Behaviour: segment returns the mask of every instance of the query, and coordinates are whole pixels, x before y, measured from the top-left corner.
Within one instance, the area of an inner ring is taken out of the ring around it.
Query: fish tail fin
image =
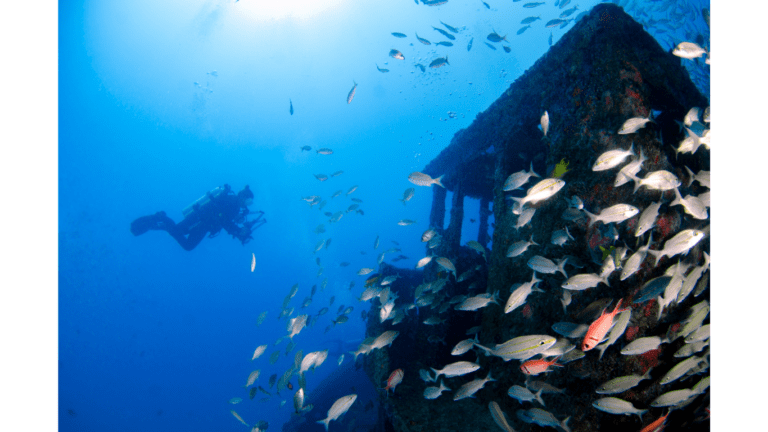
[[[535,271],[534,270],[533,275],[531,281],[532,284],[535,284],[541,281],[541,279],[538,279],[536,276]]]
[[[433,379],[432,378],[432,382],[436,382],[440,375],[440,372],[437,370],[433,368],[429,368],[434,372],[435,375]]]
[[[648,411],[647,409],[643,409],[636,412],[642,424],[642,415]]]
[[[600,352],[599,356],[598,361],[600,361],[605,351],[608,347],[610,345],[606,344],[602,344],[597,346],[598,351]]]
[[[326,432],[328,431],[329,421],[330,423],[330,417],[323,420],[317,421],[317,423],[323,424],[325,427]]]
[[[559,355],[553,360],[552,365],[552,366],[563,367],[564,367],[564,365],[556,363],[562,356],[563,355]]]
[[[688,167],[684,165],[684,167],[689,177],[687,187],[690,187],[694,181],[694,174]]]
[[[533,245],[538,245],[536,246],[540,245],[534,241],[533,240],[532,236],[534,235],[532,234],[531,234],[529,242]],[[534,275],[535,277],[535,273],[534,271]]]
[[[451,65],[450,64],[448,61],[448,57],[446,54],[445,61],[446,59],[446,64],[447,64]]]
[[[442,179],[444,175],[442,175],[437,178],[433,179],[433,184],[436,184],[440,186],[441,187],[445,188],[445,186],[441,183],[441,179]]]
[[[588,226],[591,226],[593,223],[597,221],[597,215],[593,214],[585,209],[582,210],[587,214],[587,215],[589,219],[589,223]]]
[[[542,398],[541,397],[542,394],[544,389],[542,387],[538,392],[534,394],[534,398],[543,406],[546,406]]]
[[[540,178],[541,176],[534,172],[532,164],[532,160],[530,163],[530,168],[529,173],[534,176]]]
[[[634,148],[634,141],[632,141],[631,146],[629,151],[630,153],[633,157],[637,155],[636,154]]]
[[[662,251],[650,250],[650,248],[647,252],[655,257],[654,267],[657,266],[660,259],[663,255],[663,253]]]
[[[656,298],[659,310],[658,309],[657,321],[661,319],[661,316],[665,307],[668,303],[666,299],[664,299],[664,297],[660,295]]]
[[[568,277],[564,269],[565,265],[567,262],[568,258],[563,258],[557,265],[557,270],[563,274],[566,279],[568,278]]]
[[[568,423],[571,417],[569,416],[560,423],[560,427],[566,432],[571,432],[570,428],[568,427]]]
[[[669,205],[671,207],[677,205],[682,205],[682,197],[679,191],[679,188],[675,187],[677,188],[674,188],[675,198]]]

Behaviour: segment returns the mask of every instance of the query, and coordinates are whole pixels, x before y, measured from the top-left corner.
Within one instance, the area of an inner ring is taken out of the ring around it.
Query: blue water
[[[288,370],[296,353],[327,349],[331,340],[360,341],[365,335],[360,313],[370,305],[357,300],[365,278],[355,274],[362,267],[375,267],[377,255],[399,243],[400,252],[387,254],[387,262],[401,253],[410,258],[394,264],[411,269],[425,253],[419,235],[427,229],[432,190],[420,186],[406,206],[400,202],[411,172],[420,170],[539,57],[571,27],[546,29],[543,24],[563,11],[550,4],[529,10],[511,1],[457,1],[434,8],[408,1],[366,2],[328,1],[323,9],[314,2],[202,0],[166,1],[137,0],[128,2],[70,1],[59,4],[59,430],[64,431],[246,430],[229,412],[234,408],[250,425],[265,419],[275,431],[290,418],[293,391],[265,402],[251,401],[243,387],[251,370],[262,370],[257,384],[267,388],[268,377]],[[212,188],[227,183],[237,192],[247,183],[256,195],[252,210],[264,210],[267,222],[246,246],[224,233],[187,252],[162,230],[135,237],[128,231],[131,220],[162,210],[179,223],[182,209]],[[284,296],[296,282],[301,288],[291,303],[299,313],[315,314],[335,296],[331,311],[294,338],[297,347],[285,356],[286,341],[273,345],[286,331],[286,319],[277,319]],[[467,197],[462,244],[477,237],[478,202]],[[309,392],[338,365],[331,355],[306,381]],[[433,44],[446,39],[433,29],[442,21],[460,29],[452,48]],[[511,53],[489,49],[484,43],[492,28],[508,38]],[[345,210],[357,197],[365,214],[348,213],[337,223],[329,223],[323,212]],[[349,321],[324,332],[341,304],[355,306]],[[447,55],[450,65],[422,72],[413,65]],[[305,310],[300,302],[327,277],[327,286]],[[521,35],[515,35],[523,18],[540,14],[543,18]],[[329,202],[321,212],[300,198],[318,194]],[[261,358],[251,363],[252,351],[260,344],[270,345]],[[314,176],[341,170],[345,173],[320,183]],[[317,241],[330,238],[333,244],[314,254]],[[393,47],[404,54],[405,62],[387,56]],[[597,3],[582,1],[572,18]],[[276,364],[269,364],[269,355],[277,349],[283,353]],[[345,102],[354,81],[358,86],[352,103]],[[434,43],[426,47],[415,40],[415,32]],[[417,220],[415,225],[397,226],[400,219]],[[320,147],[332,148],[333,155],[316,154]],[[255,322],[262,311],[269,313],[260,327]],[[323,222],[327,232],[315,235],[314,228]],[[394,38],[390,32],[407,33],[407,39]],[[233,397],[245,399],[238,405],[227,403]],[[257,260],[255,271],[250,271],[252,253]],[[694,28],[705,28],[699,15]],[[359,188],[349,196],[344,195],[355,184]],[[318,277],[317,256],[324,270]]]

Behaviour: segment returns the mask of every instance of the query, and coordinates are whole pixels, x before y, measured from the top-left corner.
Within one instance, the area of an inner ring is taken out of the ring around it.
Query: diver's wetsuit
[[[238,197],[228,190],[217,196],[208,195],[211,201],[201,206],[196,206],[178,225],[163,212],[159,212],[153,215],[138,218],[131,223],[131,232],[137,236],[142,234],[149,230],[165,230],[186,250],[191,252],[209,232],[212,237],[219,233],[222,228],[234,237],[240,239],[244,245],[250,238],[251,228],[256,221],[244,222],[249,212],[248,207],[241,207]],[[236,224],[243,223],[243,227]]]

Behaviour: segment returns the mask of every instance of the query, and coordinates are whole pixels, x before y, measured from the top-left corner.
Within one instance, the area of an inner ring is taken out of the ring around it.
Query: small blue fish
[[[290,108],[289,109],[290,115],[293,115],[294,111],[294,110],[291,99],[289,99]]]
[[[470,40],[467,47],[467,51],[470,51],[471,50],[474,38],[470,38],[472,39]]]

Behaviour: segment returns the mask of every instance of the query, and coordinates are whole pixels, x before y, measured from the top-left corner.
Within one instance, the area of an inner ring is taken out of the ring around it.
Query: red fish
[[[395,388],[402,380],[405,372],[401,369],[397,369],[391,373],[387,381],[387,386],[383,389],[388,392],[389,389],[392,389],[394,395]]]
[[[555,362],[561,357],[559,356],[551,361],[547,361],[544,359],[530,360],[523,363],[520,367],[521,371],[525,374],[530,375],[538,375],[539,373],[543,373],[548,372],[549,366],[554,366],[563,367]]]
[[[665,428],[664,424],[669,413],[668,411],[667,413],[656,420],[647,426],[643,428],[640,432],[660,432]]]
[[[603,310],[601,316],[590,325],[587,331],[581,347],[582,351],[586,352],[592,349],[596,346],[603,340],[610,329],[614,318],[616,314],[627,309],[620,309],[623,299],[621,299],[615,308],[610,314]]]

